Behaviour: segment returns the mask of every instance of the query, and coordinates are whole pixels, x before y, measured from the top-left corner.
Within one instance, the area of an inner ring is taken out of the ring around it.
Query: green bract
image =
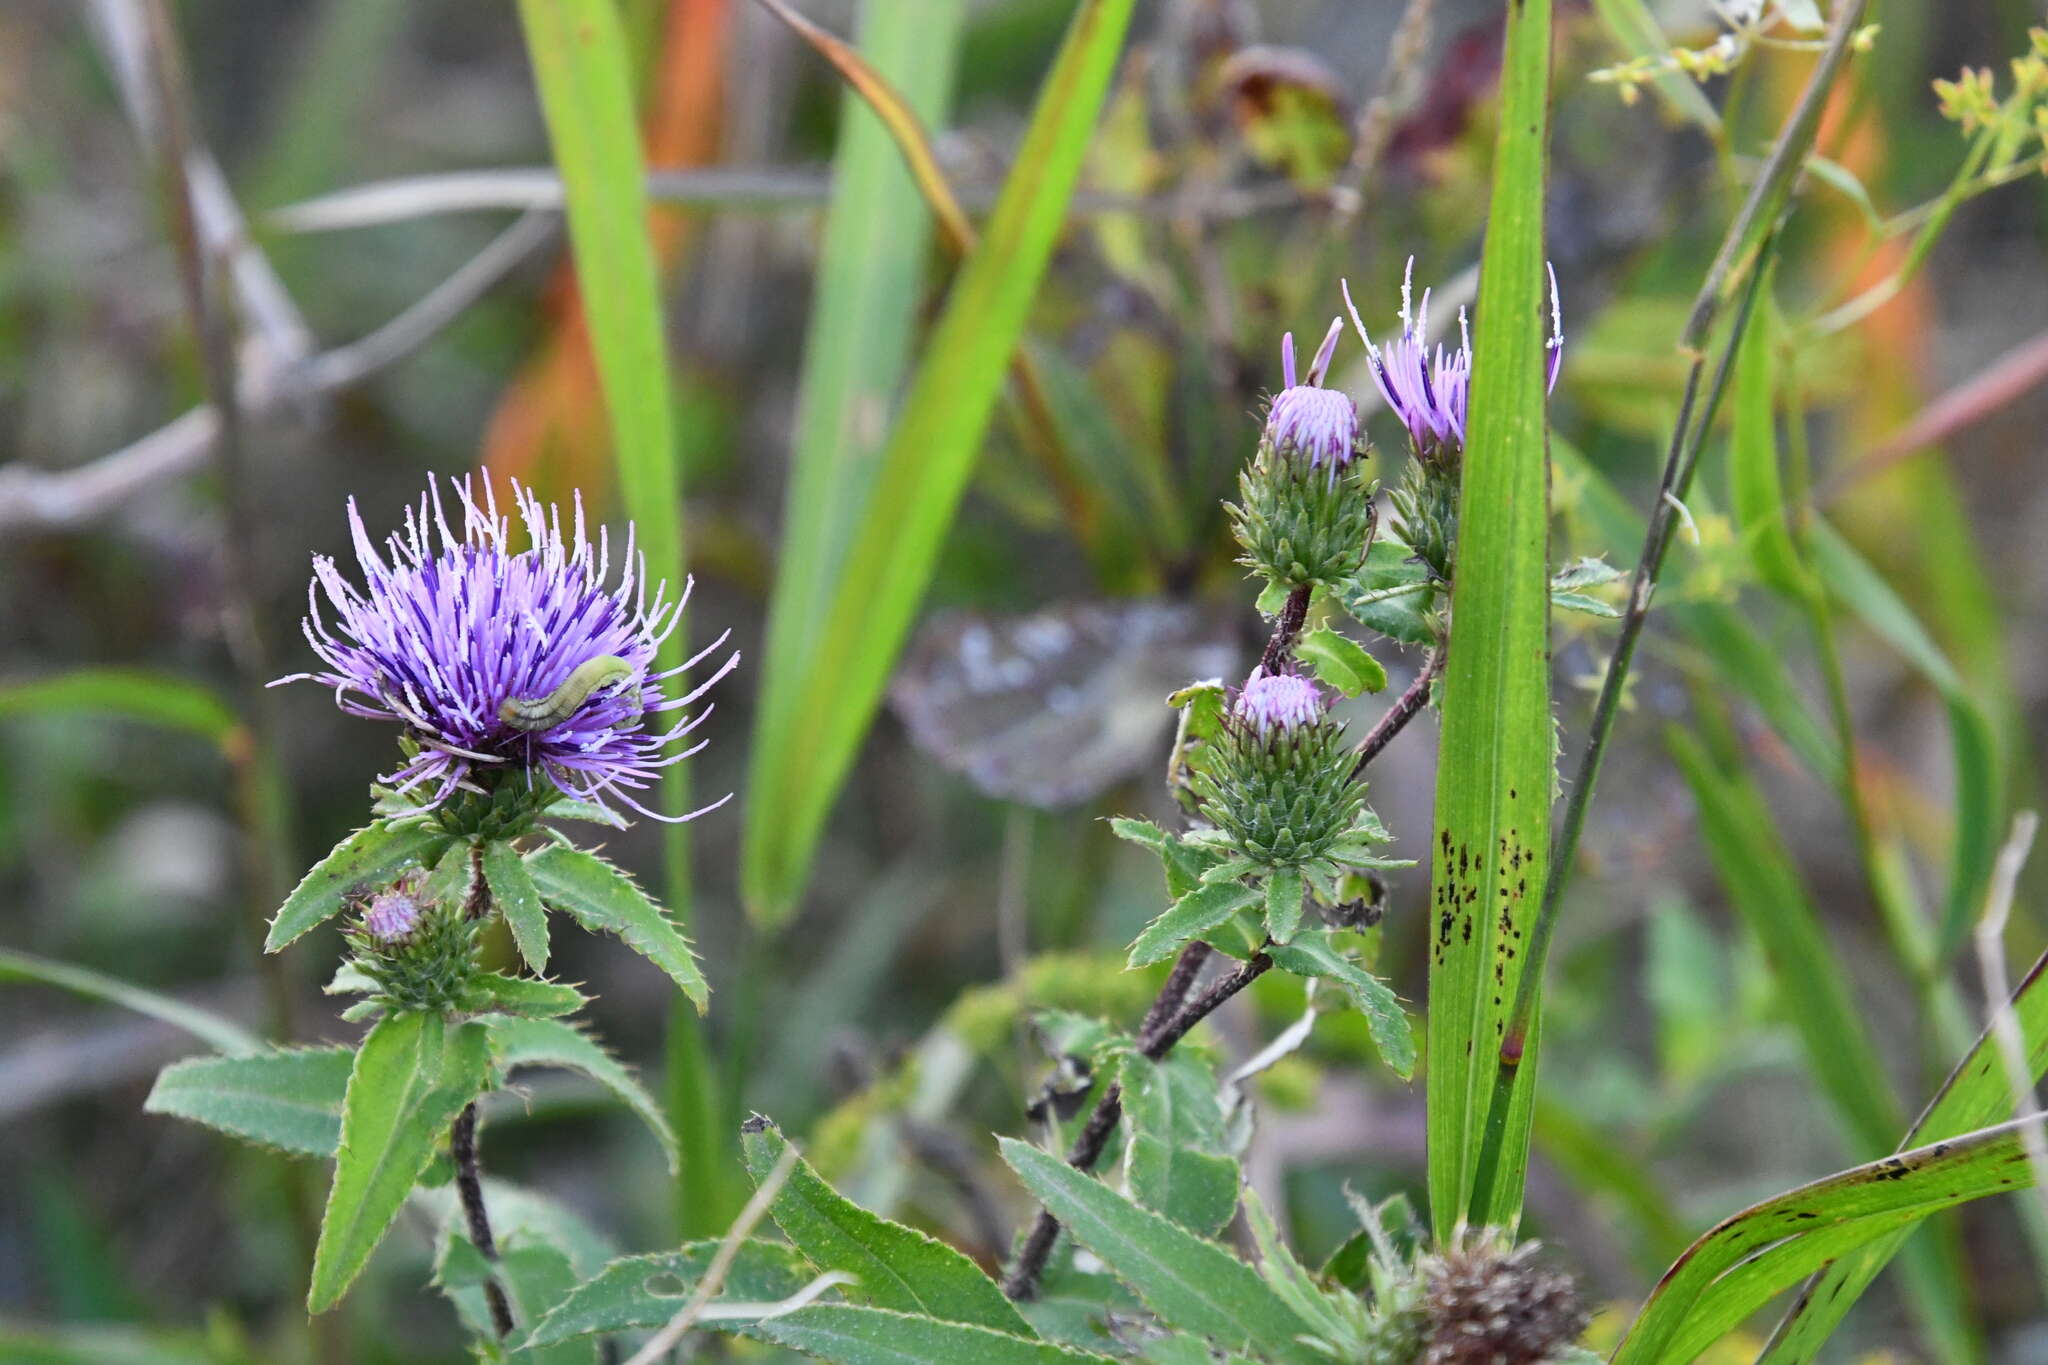
[[[1312,464],[1268,443],[1262,444],[1257,457],[1240,475],[1240,503],[1227,506],[1237,538],[1245,552],[1240,562],[1260,572],[1273,584],[1289,587],[1334,585],[1355,574],[1363,562],[1375,523],[1375,483],[1367,477],[1361,460],[1352,460],[1340,468]]]
[[[482,920],[466,919],[460,901],[429,901],[422,904],[417,925],[402,938],[383,940],[368,927],[351,928],[346,934],[354,954],[352,964],[372,986],[369,998],[386,1011],[448,1012],[463,1008],[479,970],[477,939]]]
[[[1298,868],[1321,859],[1352,830],[1364,810],[1365,785],[1351,778],[1352,758],[1342,743],[1343,726],[1324,720],[1312,724],[1270,727],[1263,732],[1235,716],[1221,724],[1206,765],[1192,777],[1200,814],[1224,835],[1232,851],[1261,868]]]

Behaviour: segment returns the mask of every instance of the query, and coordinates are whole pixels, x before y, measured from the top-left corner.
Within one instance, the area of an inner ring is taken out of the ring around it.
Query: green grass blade
[[[1906,1231],[1880,1237],[1834,1263],[1804,1291],[1777,1330],[1758,1365],[1804,1365],[1812,1359],[1855,1302],[1906,1241]],[[1946,1140],[1991,1123],[2012,1112],[2012,1092],[1996,1042],[1987,1031],[1952,1073],[1901,1145],[1907,1147]],[[2041,958],[2017,988],[2012,1001],[2013,1014],[2026,1047],[2031,1074],[2038,1079],[2048,1068],[2048,956]]]
[[[764,762],[774,749],[772,737],[786,729],[850,541],[870,501],[889,412],[908,363],[931,236],[931,214],[889,131],[857,92],[848,89],[842,100],[842,120],[833,171],[833,199],[825,224],[798,393],[796,430],[777,573],[770,600],[760,703],[756,715],[749,789],[764,790],[773,779]],[[929,126],[943,121],[964,8],[958,0],[917,0],[913,3],[867,3],[863,8],[860,48],[870,65],[893,83],[907,106]],[[775,811],[755,802],[749,806],[749,824],[775,818]]]
[[[519,0],[519,9],[555,161],[562,176],[571,247],[610,429],[622,500],[650,574],[680,592],[685,576],[680,478],[657,266],[649,232],[644,159],[633,95],[632,68],[615,0]],[[683,922],[688,920],[688,844],[684,826],[665,826],[668,903]],[[685,764],[669,766],[662,782],[664,798],[679,814],[688,804]],[[658,669],[674,668],[685,658],[686,630],[678,628],[664,643],[655,660]]]
[[[49,960],[9,950],[0,950],[0,983],[27,982],[60,988],[84,997],[117,1005],[179,1027],[223,1054],[240,1055],[260,1051],[264,1045],[258,1037],[222,1016],[166,995],[137,986],[92,969]]]
[[[1075,15],[983,237],[955,282],[875,474],[867,508],[848,545],[828,611],[807,625],[817,634],[808,665],[790,686],[790,700],[774,728],[758,735],[743,852],[742,887],[751,913],[770,925],[788,916],[802,891],[821,830],[876,709],[957,508],[1029,310],[1056,241],[1131,16],[1134,0],[1085,0]]]
[[[1547,141],[1551,18],[1549,0],[1513,0],[1508,9],[1501,122],[1481,273],[1468,443],[1459,506],[1460,531],[1453,587],[1454,638],[1445,673],[1435,828],[1428,1040],[1428,1173],[1434,1227],[1445,1238],[1465,1214],[1475,1181],[1491,1088],[1522,961],[1520,949],[1540,899],[1546,873],[1554,746],[1549,700],[1544,246],[1542,217]],[[1516,1082],[1486,1207],[1472,1211],[1480,1221],[1513,1225],[1521,1207],[1535,1043],[1530,1037]]]
[[[170,729],[186,731],[225,747],[241,728],[233,710],[211,689],[182,679],[145,670],[92,668],[0,685],[0,717],[66,711],[102,713]]]

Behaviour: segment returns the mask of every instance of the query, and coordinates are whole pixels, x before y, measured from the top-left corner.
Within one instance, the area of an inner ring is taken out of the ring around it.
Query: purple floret
[[[1315,683],[1300,675],[1285,673],[1256,673],[1240,691],[1233,706],[1233,715],[1263,735],[1276,727],[1287,729],[1318,724],[1322,719],[1327,705],[1325,697]]]
[[[379,893],[372,898],[363,917],[363,927],[371,937],[381,943],[389,944],[400,941],[410,936],[419,923],[423,908],[409,891],[395,887]]]
[[[646,568],[629,527],[617,585],[611,588],[609,536],[601,527],[594,543],[587,535],[579,497],[566,536],[558,510],[514,482],[511,492],[529,548],[513,553],[511,517],[499,515],[494,488],[485,480],[479,498],[466,481],[451,483],[461,511],[460,533],[450,527],[437,483],[407,512],[404,532],[390,536],[380,557],[351,498],[348,514],[364,588],[348,582],[330,558],[316,555],[304,634],[328,669],[277,680],[312,680],[334,689],[338,707],[352,715],[403,722],[421,751],[381,780],[431,809],[461,790],[482,791],[502,774],[532,783],[536,771],[571,796],[601,804],[613,797],[656,819],[691,819],[721,803],[679,818],[660,815],[636,800],[664,767],[701,750],[666,751],[710,714],[710,706],[665,728],[649,718],[687,708],[738,663],[736,651],[685,696],[668,697],[663,684],[722,649],[725,635],[677,669],[651,673],[657,648],[679,622],[691,584],[672,602],[658,583],[649,602]],[[594,690],[547,728],[519,729],[499,716],[504,702],[549,698],[582,664],[609,656],[624,661],[631,675]],[[335,619],[332,629],[322,613],[322,593]]]
[[[1271,400],[1267,414],[1264,439],[1277,451],[1306,458],[1311,467],[1328,466],[1333,472],[1347,465],[1356,455],[1358,422],[1356,406],[1346,393],[1322,387],[1342,328],[1342,318],[1334,320],[1312,362],[1306,383],[1297,383],[1292,333],[1283,336],[1283,390]]]
[[[1438,344],[1433,351],[1427,342],[1429,291],[1425,289],[1419,307],[1412,307],[1412,256],[1403,282],[1400,334],[1381,347],[1373,342],[1349,294],[1347,282],[1342,287],[1348,313],[1365,346],[1374,382],[1387,404],[1408,431],[1417,454],[1425,458],[1462,452],[1466,442],[1472,350],[1466,314],[1459,310],[1460,342],[1454,349]],[[1561,310],[1554,270],[1550,275],[1552,334],[1547,340],[1547,387],[1555,387],[1562,353]]]

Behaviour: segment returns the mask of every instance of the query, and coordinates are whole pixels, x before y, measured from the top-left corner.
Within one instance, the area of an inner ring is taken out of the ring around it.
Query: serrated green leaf
[[[660,1106],[625,1067],[584,1031],[559,1019],[525,1018],[501,1014],[483,1016],[479,1021],[489,1029],[492,1054],[498,1065],[508,1071],[523,1066],[548,1065],[576,1070],[605,1086],[640,1118],[661,1143],[672,1175],[679,1170],[680,1156],[675,1137]]]
[[[1296,653],[1321,682],[1352,698],[1384,690],[1387,684],[1387,676],[1383,666],[1356,641],[1327,627],[1318,627],[1304,633],[1295,644]]]
[[[1177,842],[1174,837],[1150,821],[1123,817],[1113,817],[1109,822],[1114,833],[1121,839],[1162,851],[1171,843]]]
[[[1203,1237],[1215,1238],[1236,1214],[1240,1179],[1237,1161],[1229,1154],[1216,1080],[1208,1065],[1182,1050],[1157,1063],[1136,1054],[1125,1057],[1121,1066],[1124,1121],[1130,1133],[1126,1148],[1126,1175],[1131,1193],[1139,1203]]]
[[[1451,932],[1432,935],[1428,997],[1428,1179],[1432,1218],[1439,1241],[1465,1221],[1513,1230],[1521,1212],[1540,1031],[1532,1018],[1499,1132],[1493,1169],[1480,1177],[1497,1063],[1526,956],[1520,951],[1537,912],[1547,870],[1555,738],[1549,695],[1547,371],[1550,359],[1543,220],[1548,138],[1552,25],[1551,0],[1522,0],[1507,8],[1499,122],[1483,251],[1450,612],[1455,632],[1441,684],[1442,715],[1432,852],[1432,907],[1440,907]],[[1469,1208],[1480,1186],[1488,1191],[1485,1208]]]
[[[1553,590],[1549,598],[1555,608],[1608,619],[1620,619],[1624,614],[1620,608],[1606,601],[1583,594],[1572,592],[1562,592]]]
[[[433,863],[432,868],[418,886],[420,898],[429,902],[441,904],[466,904],[476,877],[476,842],[468,838],[454,839],[445,851]]]
[[[1301,925],[1306,891],[1302,872],[1298,867],[1275,868],[1267,873],[1264,891],[1264,906],[1268,936],[1278,944],[1285,944],[1292,940]]]
[[[507,1240],[495,1265],[487,1261],[465,1237],[444,1238],[434,1283],[452,1303],[473,1337],[482,1342],[496,1337],[485,1286],[487,1280],[495,1278],[505,1291],[516,1323],[538,1321],[576,1287],[577,1277],[569,1257],[562,1250],[544,1243]],[[520,1365],[597,1365],[599,1342],[570,1342],[547,1347],[519,1349],[516,1358]]]
[[[611,933],[663,969],[702,1014],[708,1003],[708,990],[688,941],[659,907],[625,874],[596,855],[556,844],[525,855],[526,866],[545,903],[570,915],[592,931]]]
[[[882,1218],[846,1200],[799,1158],[769,1211],[786,1236],[820,1269],[846,1271],[859,1279],[852,1291],[878,1307],[1029,1337],[1031,1330],[997,1285],[966,1256],[920,1232]],[[743,1155],[750,1174],[759,1183],[788,1149],[788,1141],[774,1125],[757,1117],[742,1128]]]
[[[481,858],[482,870],[495,905],[504,917],[523,960],[536,975],[544,975],[549,957],[549,937],[545,911],[540,894],[521,856],[508,841],[497,840],[484,845]]]
[[[872,1307],[838,1304],[816,1304],[746,1328],[746,1334],[845,1365],[1057,1365],[1110,1359],[994,1329]]]
[[[1390,987],[1351,960],[1335,943],[1331,932],[1317,931],[1301,935],[1293,943],[1271,945],[1267,950],[1277,966],[1300,975],[1328,979],[1340,986],[1367,1022],[1373,1041],[1383,1060],[1404,1080],[1412,1075],[1416,1057],[1410,1021]]]
[[[867,512],[847,544],[830,609],[813,617],[816,637],[796,683],[766,685],[788,704],[762,713],[756,737],[741,878],[749,911],[765,923],[779,923],[792,911],[807,879],[818,839],[877,707],[970,476],[1009,362],[1052,254],[1129,22],[1135,0],[1086,0],[1077,8],[978,246],[968,255],[930,337],[874,476]]]
[[[274,1050],[239,1056],[189,1059],[164,1068],[144,1103],[145,1112],[175,1115],[249,1141],[297,1155],[333,1157],[339,1140],[344,1098],[354,1058],[351,1049],[337,1047]]]
[[[1294,1341],[1308,1326],[1272,1292],[1256,1271],[1219,1246],[1118,1195],[1105,1184],[1029,1144],[1000,1138],[1002,1156],[1032,1193],[1080,1243],[1099,1258],[1170,1326],[1205,1336],[1227,1348],[1257,1347],[1279,1360],[1317,1359]]]
[[[1624,577],[1623,571],[1597,557],[1580,557],[1557,571],[1549,581],[1553,592],[1571,592],[1586,587],[1599,586],[1618,581]]]
[[[265,944],[265,952],[275,952],[341,911],[349,895],[384,888],[410,867],[434,864],[452,839],[435,825],[416,822],[397,823],[378,820],[344,839],[306,874],[273,918]]]
[[[465,1010],[478,1013],[495,1012],[532,1018],[553,1018],[575,1013],[588,999],[574,987],[558,983],[492,973],[479,973],[472,981],[470,990],[462,1002]],[[374,989],[374,984],[363,978],[364,985],[356,989]]]
[[[617,829],[627,829],[631,824],[624,817],[609,808],[593,802],[563,796],[552,802],[542,811],[541,818],[545,820],[571,820],[605,825]]]
[[[1199,884],[1182,896],[1166,911],[1149,924],[1132,944],[1127,961],[1127,967],[1136,968],[1165,959],[1185,944],[1227,920],[1238,911],[1260,901],[1261,892],[1237,882]]]
[[[1414,557],[1412,548],[1386,535],[1374,540],[1358,573],[1334,590],[1335,601],[1357,622],[1393,640],[1413,644],[1433,644],[1435,637],[1427,616],[1438,605],[1439,589],[1426,565]]]
[[[337,1304],[383,1237],[452,1121],[488,1085],[488,1042],[485,1027],[472,1021],[449,1029],[439,1015],[409,1012],[387,1016],[373,1027],[356,1054],[346,1092],[335,1174],[322,1219],[308,1299],[308,1312],[320,1313]]]
[[[669,1252],[620,1258],[605,1265],[598,1275],[571,1290],[520,1338],[521,1347],[552,1346],[585,1335],[660,1327],[679,1312],[717,1253],[720,1241],[702,1240]],[[797,1293],[815,1274],[809,1263],[795,1248],[751,1238],[742,1243],[725,1276],[724,1297],[747,1302],[773,1302]]]

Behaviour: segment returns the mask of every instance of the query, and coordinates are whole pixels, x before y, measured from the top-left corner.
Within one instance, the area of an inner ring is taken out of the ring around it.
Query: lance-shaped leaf
[[[1549,702],[1548,611],[1548,511],[1543,197],[1547,150],[1551,22],[1550,0],[1518,0],[1508,6],[1500,121],[1482,261],[1452,596],[1453,638],[1444,673],[1432,881],[1428,1049],[1428,1180],[1435,1234],[1444,1239],[1468,1212],[1500,1052],[1546,872],[1553,777],[1553,726]],[[1512,1228],[1520,1218],[1537,1043],[1531,1028],[1517,1072],[1486,1208],[1471,1210],[1473,1222]]]
[[[1196,939],[1230,919],[1238,911],[1261,902],[1263,892],[1236,881],[1199,882],[1143,930],[1131,946],[1126,966],[1136,968],[1163,960],[1191,940]]]
[[[481,858],[482,870],[494,902],[504,917],[523,960],[536,975],[544,975],[549,957],[549,939],[545,913],[540,894],[520,855],[508,841],[494,840],[484,846]]]
[[[817,621],[818,636],[780,723],[758,733],[743,854],[743,884],[750,911],[769,924],[782,921],[796,904],[825,822],[877,707],[968,480],[1013,351],[1052,252],[1131,16],[1134,0],[1087,0],[1078,8],[982,238],[955,281],[875,473],[866,515],[849,541],[831,607]]]
[[[1031,1337],[1032,1330],[994,1282],[963,1254],[921,1232],[881,1218],[840,1195],[800,1158],[771,1205],[770,1214],[784,1233],[819,1269],[844,1271],[859,1278],[852,1292],[878,1307],[988,1328],[1018,1336]],[[742,1127],[743,1154],[750,1174],[759,1183],[788,1150],[788,1141],[774,1125],[757,1116]]]
[[[1296,653],[1320,681],[1353,698],[1366,693],[1377,693],[1387,686],[1387,677],[1384,667],[1356,641],[1327,627],[1318,627],[1304,633],[1296,644]]]
[[[345,1047],[270,1050],[245,1056],[198,1058],[172,1064],[161,1072],[144,1106],[145,1112],[173,1115],[203,1124],[247,1141],[297,1155],[331,1158],[336,1150],[354,1053]]]
[[[717,1240],[704,1240],[685,1245],[676,1251],[620,1258],[607,1263],[598,1275],[575,1288],[529,1329],[520,1346],[549,1347],[585,1335],[658,1327],[671,1320],[689,1298],[722,1244]],[[799,1292],[816,1273],[799,1251],[782,1244],[751,1239],[741,1243],[725,1275],[723,1297],[750,1302],[774,1302]]]
[[[820,1303],[748,1327],[747,1333],[841,1365],[1002,1365],[1072,1365],[1076,1362],[1108,1362],[1110,1358],[986,1328],[872,1307]]]
[[[701,1014],[708,1004],[708,988],[688,942],[663,911],[626,874],[597,856],[558,844],[543,848],[525,856],[526,868],[546,905],[568,914],[592,931],[612,933],[668,973]]]
[[[439,1014],[409,1012],[385,1017],[370,1031],[356,1054],[346,1093],[335,1174],[321,1223],[308,1299],[309,1312],[324,1312],[339,1301],[383,1237],[455,1117],[486,1088],[489,1070],[487,1034],[482,1024],[466,1023],[450,1029]]]
[[[277,951],[341,911],[349,895],[382,889],[413,865],[432,865],[453,840],[436,825],[415,821],[399,823],[379,820],[348,836],[306,874],[273,918],[265,944],[265,952]]]
[[[1215,1077],[1210,1067],[1182,1048],[1156,1063],[1134,1053],[1123,1058],[1120,1071],[1125,1125],[1130,1134],[1126,1149],[1126,1171],[1131,1194],[1144,1206],[1205,1237],[1215,1237],[1237,1213],[1240,1168],[1230,1153]]]
[[[464,1010],[479,1013],[497,1012],[531,1018],[554,1018],[574,1013],[588,1001],[580,991],[568,985],[494,973],[478,973],[461,1003]],[[333,994],[342,986],[343,978],[339,973],[327,989]],[[363,977],[361,989],[372,989],[375,985]]]
[[[679,1170],[680,1158],[676,1140],[663,1111],[623,1064],[609,1054],[598,1042],[572,1024],[556,1019],[487,1015],[480,1021],[489,1029],[493,1059],[506,1071],[528,1066],[556,1066],[578,1071],[606,1087],[640,1117],[661,1143],[672,1175]]]
[[[1804,1289],[1773,1336],[1758,1365],[1807,1365],[1881,1270],[1902,1249],[1911,1231],[1909,1227],[1876,1238],[1837,1260]],[[1987,1030],[1950,1075],[1901,1145],[1908,1148],[1955,1137],[1991,1123],[2012,1110],[2012,1087],[1996,1040]],[[2048,956],[2039,959],[2014,993],[2010,1008],[2026,1049],[2030,1072],[2037,1080],[2048,1067]]]
[[[1698,1240],[1667,1272],[1645,1304],[1613,1358],[1615,1365],[1658,1365],[1689,1360],[1714,1337],[1823,1264],[1931,1214],[1977,1198],[2028,1187],[2034,1180],[2021,1132],[2040,1118],[2016,1121],[1913,1149],[1833,1175],[1766,1201],[1729,1218]]]
[[[1409,1019],[1390,987],[1355,962],[1337,946],[1333,934],[1324,930],[1301,935],[1293,943],[1270,945],[1266,950],[1277,966],[1300,975],[1328,979],[1343,989],[1355,1008],[1365,1016],[1373,1041],[1383,1060],[1403,1079],[1411,1077],[1417,1057]]]
[[[1080,1244],[1096,1255],[1169,1326],[1200,1334],[1229,1349],[1257,1348],[1277,1360],[1320,1359],[1294,1340],[1309,1328],[1249,1266],[1218,1245],[1185,1230],[1162,1216],[1137,1206],[1096,1179],[1029,1144],[1002,1138],[1002,1156],[1024,1183]]]

